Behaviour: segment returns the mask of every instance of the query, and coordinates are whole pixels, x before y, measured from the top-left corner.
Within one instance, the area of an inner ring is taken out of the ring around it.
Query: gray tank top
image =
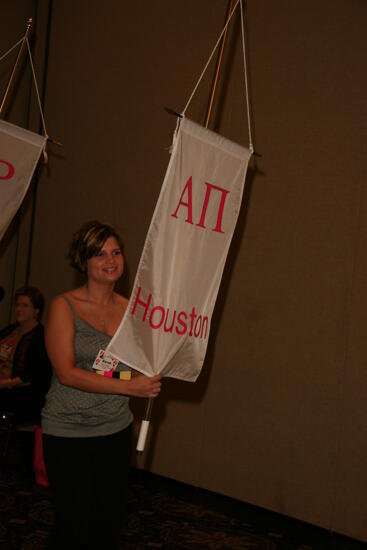
[[[54,374],[42,413],[42,427],[43,433],[61,437],[90,437],[108,435],[115,433],[125,428],[131,423],[133,418],[129,406],[129,397],[119,395],[91,393],[62,385]],[[76,367],[92,372],[92,365],[100,349],[105,349],[111,337],[97,330],[77,315],[74,308],[66,296],[63,296],[68,303],[73,313],[75,334],[74,341],[75,362]],[[115,371],[130,370],[125,364],[118,363]]]

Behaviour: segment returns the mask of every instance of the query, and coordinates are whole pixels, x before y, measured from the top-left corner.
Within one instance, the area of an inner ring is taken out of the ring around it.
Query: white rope
[[[33,61],[29,44],[28,38],[26,38],[26,42],[30,61],[32,72],[35,87],[39,108],[42,121],[43,129],[44,136],[48,139],[48,135],[47,131],[43,112],[39,93],[36,77],[34,68]],[[45,150],[44,152],[44,157],[45,155]],[[45,160],[46,162],[46,157]]]
[[[193,91],[190,96],[188,101],[184,109],[181,114],[184,116],[187,109],[205,73],[219,44],[221,40],[223,35],[226,30],[234,12],[235,12],[240,0],[237,0],[237,1],[229,17],[227,22],[224,27],[218,39],[208,60],[195,86]]]
[[[24,37],[23,37],[15,44],[4,54],[0,57],[0,61],[1,61],[17,47],[24,39]]]
[[[252,139],[251,119],[250,114],[250,109],[249,90],[248,83],[247,66],[246,55],[245,40],[244,17],[243,8],[243,4],[242,0],[240,0],[241,22],[243,57],[244,64],[245,86],[246,99],[247,113],[248,124],[249,140],[249,149],[252,154],[254,150]]]
[[[244,18],[243,7],[243,0],[237,0],[237,1],[220,35],[202,72],[194,88],[184,109],[181,114],[184,116],[187,109],[208,67],[219,44],[239,3],[240,4],[241,20],[241,24],[242,44],[244,68],[245,82],[245,87],[246,103],[248,127],[249,141],[249,149],[252,154],[254,150],[252,139],[252,134],[250,112],[250,105],[248,83],[246,55],[245,40]]]
[[[47,131],[43,112],[37,83],[34,66],[28,39],[25,34],[21,39],[14,44],[11,48],[0,57],[0,62],[6,57],[25,40],[27,47],[29,57],[30,61],[33,78],[34,83],[40,112],[42,122],[44,137],[49,138]],[[47,155],[45,149],[44,152],[45,161],[47,161]]]

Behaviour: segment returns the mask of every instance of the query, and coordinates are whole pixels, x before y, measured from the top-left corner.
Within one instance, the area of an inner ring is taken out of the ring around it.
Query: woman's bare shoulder
[[[77,288],[75,289],[69,290],[57,295],[52,299],[51,304],[53,307],[65,309],[70,310],[70,305],[67,303],[70,302],[74,305],[79,302],[83,300],[83,294],[81,288]]]
[[[53,297],[50,303],[50,306],[55,307],[55,306],[57,307],[65,305],[67,305],[67,303],[65,299],[66,295],[66,293],[62,293]]]
[[[67,302],[66,297],[66,293],[55,296],[52,300],[51,300],[47,318],[47,324],[49,324],[51,320],[64,319],[72,319],[72,312],[70,306]]]
[[[61,299],[71,302],[74,307],[82,307],[89,302],[85,294],[85,288],[83,287],[79,287],[65,292],[61,295]]]
[[[114,293],[114,298],[117,304],[125,309],[126,309],[129,303],[129,299],[124,296],[120,294],[116,293]]]
[[[63,295],[72,300],[78,301],[86,299],[85,294],[85,286],[84,286],[69,290],[63,293]]]

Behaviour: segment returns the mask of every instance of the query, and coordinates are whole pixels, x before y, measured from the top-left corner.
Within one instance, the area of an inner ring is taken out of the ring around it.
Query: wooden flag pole
[[[227,26],[222,39],[215,71],[215,73],[211,89],[205,124],[205,128],[208,128],[218,81],[226,39],[228,28]],[[149,398],[147,404],[143,420],[140,429],[136,451],[138,455],[142,454],[144,450],[153,408],[154,398]],[[226,25],[231,15],[233,0],[229,0],[225,24]]]
[[[27,22],[26,31],[19,50],[12,72],[4,94],[0,108],[0,119],[4,118],[5,112],[5,108],[7,100],[15,80],[15,76],[20,65],[21,60],[24,49],[26,45],[26,41],[28,37],[33,23],[33,19],[29,18]]]
[[[218,80],[221,67],[224,49],[228,30],[228,26],[226,26],[221,42],[220,50],[218,56],[215,73],[210,94],[210,98],[205,121],[205,128],[208,128],[210,120],[214,99],[217,87]],[[226,25],[231,15],[232,9],[233,0],[229,0],[229,3],[226,16],[225,25]]]

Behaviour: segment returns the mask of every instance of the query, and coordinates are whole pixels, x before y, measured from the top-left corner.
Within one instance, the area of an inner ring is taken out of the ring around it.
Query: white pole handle
[[[144,450],[150,422],[149,420],[142,420],[141,426],[140,428],[138,440],[136,450],[138,453],[142,453]]]

